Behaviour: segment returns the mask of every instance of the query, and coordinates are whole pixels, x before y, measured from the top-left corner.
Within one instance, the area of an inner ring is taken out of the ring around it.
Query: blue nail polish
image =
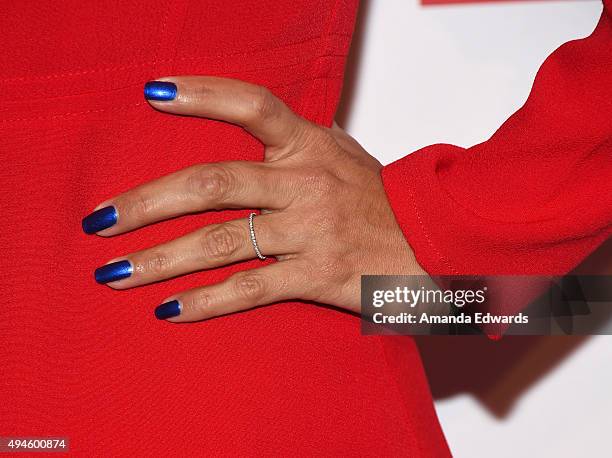
[[[82,220],[82,227],[84,232],[88,234],[92,234],[112,226],[117,223],[117,212],[114,206],[107,206],[91,213]]]
[[[177,300],[173,300],[162,304],[157,307],[154,312],[157,319],[162,320],[180,315],[181,311],[181,305]]]
[[[133,268],[130,262],[126,260],[115,262],[103,266],[95,270],[95,274],[94,272],[96,282],[103,284],[129,277],[133,273]]]
[[[177,94],[177,87],[174,83],[161,81],[150,81],[145,84],[144,89],[144,96],[147,100],[164,101],[169,101],[174,100]]]

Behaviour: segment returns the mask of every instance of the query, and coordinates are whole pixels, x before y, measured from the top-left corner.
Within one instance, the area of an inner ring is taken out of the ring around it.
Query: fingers
[[[236,161],[196,165],[139,186],[99,205],[94,212],[83,219],[83,228],[86,233],[96,233],[103,236],[117,235],[146,225],[186,214],[213,209],[234,208],[257,208],[280,209],[285,208],[289,203],[293,192],[289,180],[285,179],[283,172],[263,163]]]
[[[235,274],[223,282],[215,285],[189,290],[169,298],[155,309],[155,314],[158,319],[167,319],[173,322],[188,322],[202,320],[249,309],[257,306],[304,296],[306,288],[306,282],[301,264],[294,260],[271,264],[261,268],[243,271]]]
[[[83,229],[88,234],[96,233],[105,236],[115,235],[149,224],[189,213],[212,209],[235,208],[252,208],[283,209],[291,202],[291,180],[283,180],[279,171],[271,172],[270,164],[265,164],[241,161],[195,166],[145,184],[101,204],[82,221]],[[183,76],[150,82],[145,85],[145,95],[154,107],[167,112],[205,117],[232,122],[242,126],[257,137],[268,146],[288,147],[265,151],[267,159],[281,158],[296,145],[291,141],[310,123],[296,115],[281,101],[262,87],[232,79],[196,76]]]
[[[239,219],[220,224],[211,225],[169,242],[155,247],[130,254],[113,260],[96,270],[95,275],[96,281],[107,284],[116,289],[125,289],[164,280],[196,271],[224,266],[232,263],[255,258],[255,251],[250,237],[248,219]],[[286,231],[287,219],[281,213],[270,213],[270,214],[255,216],[254,223],[258,246],[265,255],[280,255],[294,252],[300,243],[296,238],[295,232]]]
[[[306,121],[296,115],[281,101],[265,88],[233,79],[202,76],[175,76],[148,82],[145,86],[145,97],[154,108],[171,113],[195,116],[225,121],[242,126],[266,145],[282,147],[288,145],[299,129],[305,125]]]

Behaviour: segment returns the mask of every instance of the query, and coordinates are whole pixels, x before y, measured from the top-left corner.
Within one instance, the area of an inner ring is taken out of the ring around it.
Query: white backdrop
[[[337,121],[385,164],[428,144],[444,142],[467,147],[487,139],[507,117],[525,102],[537,70],[547,55],[564,42],[591,34],[603,7],[598,1],[528,2],[450,6],[423,6],[415,0],[375,0],[363,3]],[[520,399],[511,412],[503,418],[496,418],[472,396],[462,393],[436,401],[437,411],[452,451],[456,457],[480,458],[493,455],[497,457],[611,457],[609,434],[612,424],[612,337],[596,337],[587,340],[544,377],[540,378]]]

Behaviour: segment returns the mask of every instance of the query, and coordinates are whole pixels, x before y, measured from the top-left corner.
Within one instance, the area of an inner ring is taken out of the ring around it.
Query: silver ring
[[[250,238],[254,248],[254,250],[257,256],[260,260],[265,260],[267,257],[262,254],[257,243],[257,242],[254,229],[254,218],[256,215],[255,211],[249,214],[249,228]]]

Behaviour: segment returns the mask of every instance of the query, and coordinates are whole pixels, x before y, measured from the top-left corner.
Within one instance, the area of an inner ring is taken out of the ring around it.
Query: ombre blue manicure
[[[181,305],[177,300],[173,300],[162,304],[157,307],[154,312],[157,319],[162,320],[180,315],[181,311]]]
[[[96,282],[103,284],[129,277],[133,273],[133,268],[130,262],[126,260],[115,262],[103,266],[95,270],[95,278]]]
[[[82,227],[84,232],[88,234],[92,234],[112,226],[117,223],[117,212],[114,206],[107,206],[91,213],[82,220]]]
[[[169,101],[174,100],[177,94],[177,87],[174,83],[162,81],[150,81],[145,84],[144,89],[144,96],[147,100],[162,101]]]

